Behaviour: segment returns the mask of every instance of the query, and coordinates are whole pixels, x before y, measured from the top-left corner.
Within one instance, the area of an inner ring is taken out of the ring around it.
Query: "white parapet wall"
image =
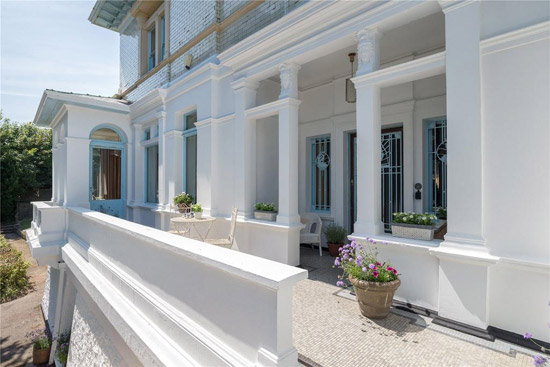
[[[62,208],[66,216],[66,242],[61,248],[61,256],[66,265],[67,277],[76,287],[76,296],[71,299],[80,306],[74,309],[79,320],[73,319],[69,366],[84,362],[80,357],[109,345],[109,350],[101,350],[100,354],[108,365],[181,365],[296,366],[298,355],[292,344],[292,304],[293,284],[307,277],[307,271],[250,255],[206,244],[82,208]],[[80,331],[95,334],[84,337],[77,335]],[[95,344],[89,340],[104,340]],[[40,247],[39,241],[35,241],[35,247]]]

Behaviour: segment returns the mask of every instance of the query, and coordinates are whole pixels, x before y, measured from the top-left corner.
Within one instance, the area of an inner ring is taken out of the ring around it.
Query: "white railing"
[[[297,365],[297,353],[292,344],[292,306],[293,284],[308,276],[305,270],[181,237],[83,208],[63,208],[67,216],[67,243],[61,248],[62,258],[76,281],[78,292],[84,292],[90,297],[119,335],[111,340],[123,340],[126,345],[144,365],[215,365],[262,366]],[[46,219],[42,211],[42,223]]]

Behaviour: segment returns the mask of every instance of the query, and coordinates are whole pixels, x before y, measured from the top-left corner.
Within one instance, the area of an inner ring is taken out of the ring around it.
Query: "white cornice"
[[[333,49],[344,42],[353,42],[353,35],[358,31],[368,26],[380,26],[384,31],[384,26],[394,27],[440,9],[438,5],[427,2],[323,2],[304,5],[296,10],[224,52],[218,56],[222,65],[232,67],[237,75],[253,77],[259,80],[277,74],[277,66],[284,62],[292,61],[302,64],[319,57],[319,53],[322,53],[329,49]],[[383,22],[392,18],[388,23]]]
[[[263,105],[254,107],[246,110],[245,112],[245,116],[250,119],[258,119],[276,115],[280,112],[279,111],[291,105],[300,105],[302,101],[294,98],[287,97],[287,98],[280,99]]]
[[[155,88],[148,93],[143,97],[137,101],[130,105],[130,112],[132,118],[142,115],[147,112],[155,108],[162,106],[163,111],[164,107],[166,95],[166,90],[161,88]]]
[[[440,74],[445,73],[445,52],[441,52],[436,54],[428,56],[401,64],[382,69],[353,78],[352,80],[357,89],[367,85],[376,85],[382,87],[399,84],[415,80],[421,79]]]
[[[502,51],[516,47],[550,38],[550,21],[545,21],[531,26],[483,40],[480,43],[481,51],[484,55]]]
[[[445,13],[446,14],[465,6],[475,3],[479,3],[479,0],[438,0],[444,14]]]

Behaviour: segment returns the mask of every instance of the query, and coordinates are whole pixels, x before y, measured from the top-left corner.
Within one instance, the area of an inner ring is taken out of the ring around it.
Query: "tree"
[[[0,110],[0,180],[1,220],[6,223],[15,219],[16,203],[21,197],[31,191],[37,191],[44,188],[51,188],[52,154],[51,150],[52,144],[52,134],[51,129],[39,128],[30,122],[22,124],[12,122],[9,118],[5,118]]]

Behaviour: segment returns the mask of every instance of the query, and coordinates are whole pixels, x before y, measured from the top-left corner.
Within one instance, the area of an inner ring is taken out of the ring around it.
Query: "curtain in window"
[[[121,198],[121,151],[118,150],[95,148],[93,152],[93,166],[92,170],[93,178],[92,182],[93,186],[92,195],[93,200],[113,200]]]

